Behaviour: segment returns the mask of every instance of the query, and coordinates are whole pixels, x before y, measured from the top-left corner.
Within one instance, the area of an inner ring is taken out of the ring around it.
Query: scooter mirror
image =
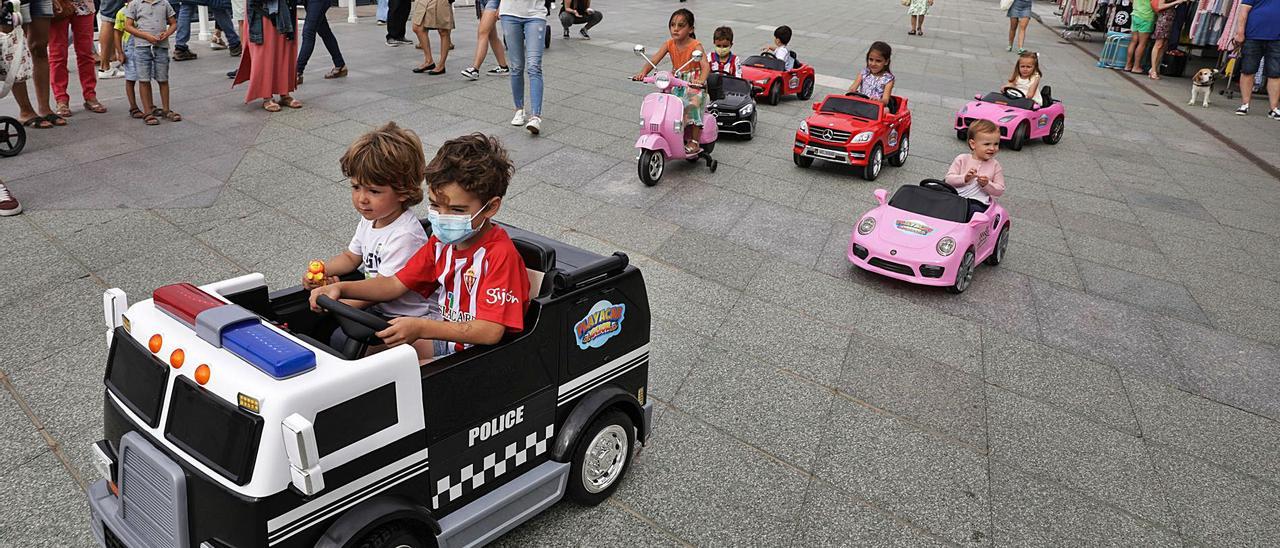
[[[701,51],[694,51],[692,54],[692,60],[695,62],[700,62],[703,56],[703,52]]]
[[[637,54],[643,56],[645,53],[645,46],[640,44],[636,44],[633,48],[633,52]]]

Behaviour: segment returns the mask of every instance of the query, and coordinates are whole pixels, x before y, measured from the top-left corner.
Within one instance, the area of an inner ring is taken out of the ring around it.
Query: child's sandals
[[[157,115],[158,110],[147,114],[143,117],[144,123],[148,126],[156,126],[160,124],[159,119]]]
[[[144,114],[142,110],[136,107],[132,107],[129,111],[130,117],[136,119],[144,119]]]
[[[168,110],[163,113],[163,118],[171,122],[179,122],[183,120],[182,116],[174,111]]]

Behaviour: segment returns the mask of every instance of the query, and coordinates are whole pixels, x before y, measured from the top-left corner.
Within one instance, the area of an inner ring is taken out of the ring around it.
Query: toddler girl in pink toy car
[[[1040,67],[1038,53],[1028,51],[1020,54],[1010,79],[1004,84],[1004,88],[1015,88],[1022,92],[1025,97],[1030,99],[1038,106],[1043,106],[1041,91],[1042,72]]]
[[[689,132],[690,136],[685,146],[688,154],[697,154],[701,149],[699,142],[703,120],[704,93],[701,88],[711,71],[703,46],[696,38],[694,31],[694,14],[689,10],[684,8],[674,11],[669,20],[669,29],[672,36],[650,60],[654,66],[667,56],[671,59],[674,76],[699,87],[695,88],[677,88],[672,90],[672,94],[680,97],[684,105],[684,125],[691,128]],[[680,71],[691,59],[694,51],[703,52],[702,60],[690,63],[684,70]],[[650,71],[652,67],[648,65],[639,73],[632,78],[641,81]]]
[[[1005,184],[1001,164],[994,158],[999,149],[1000,137],[999,128],[990,120],[976,120],[968,127],[968,143],[972,153],[958,155],[950,166],[944,179],[945,183],[953,187],[960,196],[968,199],[971,213],[986,211],[992,197],[1003,195]]]
[[[886,42],[876,41],[870,47],[866,56],[866,66],[862,69],[849,89],[847,93],[858,93],[885,104],[889,102],[895,82],[895,77],[890,69],[892,49]]]

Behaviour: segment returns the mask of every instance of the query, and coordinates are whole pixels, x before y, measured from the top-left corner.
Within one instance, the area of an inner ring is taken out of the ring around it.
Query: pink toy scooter
[[[641,134],[635,145],[641,152],[637,159],[639,177],[646,186],[656,185],[663,175],[667,157],[684,159],[692,163],[703,159],[711,172],[715,172],[719,163],[710,156],[717,138],[717,123],[710,111],[704,111],[702,129],[699,141],[702,151],[696,154],[687,154],[684,145],[690,128],[683,127],[683,104],[680,98],[670,93],[674,87],[698,87],[693,84],[675,77],[669,72],[660,70],[654,74],[644,78],[642,82],[654,84],[658,91],[646,96],[642,105],[641,124]],[[645,54],[645,46],[635,45],[634,52],[646,60],[653,68],[657,69]],[[694,51],[690,61],[676,71],[682,70],[690,63],[701,62],[702,51]]]

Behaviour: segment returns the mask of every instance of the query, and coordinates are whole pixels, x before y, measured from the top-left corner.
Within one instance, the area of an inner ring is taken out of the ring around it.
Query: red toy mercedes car
[[[862,167],[862,177],[870,182],[878,176],[886,156],[890,165],[901,167],[908,157],[911,125],[911,114],[905,98],[893,95],[887,106],[860,94],[832,95],[813,105],[815,114],[802,121],[796,134],[793,150],[793,163],[802,168],[810,167],[815,159]]]
[[[742,64],[742,77],[752,84],[755,97],[763,96],[770,105],[777,105],[782,96],[794,94],[801,100],[808,100],[812,95],[815,83],[815,73],[812,66],[799,63],[794,51],[790,53],[794,68],[786,71],[784,62],[770,55],[759,55],[748,57]]]

